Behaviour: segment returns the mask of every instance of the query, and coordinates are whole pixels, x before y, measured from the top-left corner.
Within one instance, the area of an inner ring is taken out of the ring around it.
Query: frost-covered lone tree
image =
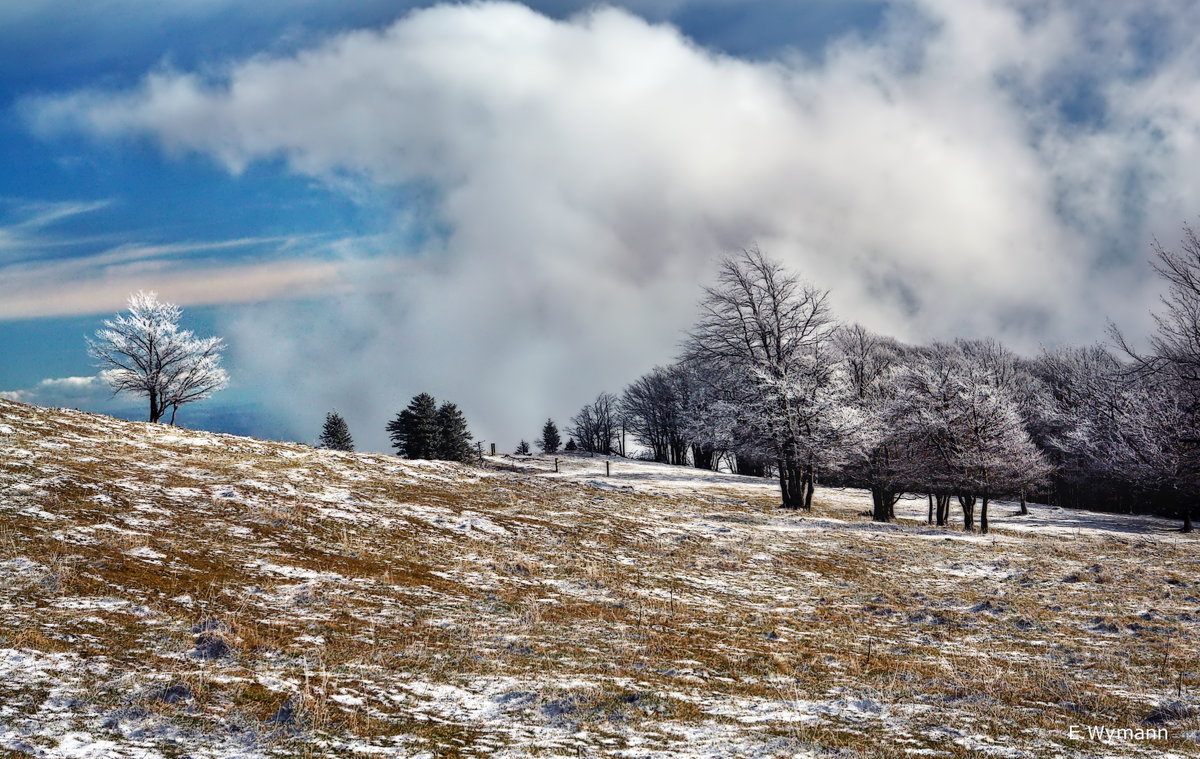
[[[139,292],[130,296],[127,311],[103,322],[104,328],[97,331],[94,339],[88,339],[89,351],[114,393],[127,392],[146,396],[149,403],[149,422],[158,422],[170,410],[169,422],[173,425],[180,406],[207,398],[228,385],[228,374],[220,365],[224,342],[220,337],[198,338],[192,331],[180,328],[181,309],[175,304],[159,301],[155,292]]]
[[[347,423],[337,411],[327,413],[322,431],[318,439],[318,446],[325,449],[351,452],[354,451],[354,442]]]

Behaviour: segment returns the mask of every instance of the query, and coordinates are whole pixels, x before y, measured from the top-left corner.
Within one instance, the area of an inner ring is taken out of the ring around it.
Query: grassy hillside
[[[78,757],[387,756],[465,757],[1198,756],[1200,722],[1188,713],[1200,688],[1200,557],[1197,544],[1151,519],[1062,513],[1043,508],[1022,519],[1001,503],[987,538],[921,526],[922,502],[902,507],[910,521],[876,526],[861,514],[870,501],[854,491],[820,491],[811,516],[781,512],[769,482],[620,461],[606,479],[600,459],[566,459],[556,475],[549,460],[496,461],[480,468],[318,450],[0,402],[0,756]],[[1165,740],[1072,738],[1070,725],[1167,728]]]

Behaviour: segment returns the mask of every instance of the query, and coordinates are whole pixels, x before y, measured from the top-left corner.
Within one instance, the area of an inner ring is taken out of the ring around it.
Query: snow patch
[[[158,552],[148,546],[143,546],[126,551],[125,554],[132,557],[143,559],[155,564],[161,563],[161,560],[166,558],[166,554]]]
[[[305,568],[276,564],[262,560],[257,560],[244,566],[286,577],[314,580],[340,580],[344,579],[341,575],[331,572],[322,572]]]

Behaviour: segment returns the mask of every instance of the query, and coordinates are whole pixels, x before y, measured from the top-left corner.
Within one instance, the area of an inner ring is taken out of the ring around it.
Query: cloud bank
[[[275,402],[313,426],[334,405],[349,417],[357,439],[382,448],[382,423],[421,389],[461,402],[481,436],[507,446],[534,434],[547,414],[563,418],[600,389],[615,389],[672,354],[717,255],[755,243],[831,291],[839,315],[906,339],[994,334],[1028,350],[1044,342],[1098,339],[1106,316],[1140,327],[1154,290],[1142,260],[1152,233],[1171,241],[1180,223],[1200,210],[1200,15],[1192,2],[1096,3],[916,0],[894,3],[880,37],[842,39],[816,61],[801,56],[754,63],[703,50],[674,29],[611,8],[557,22],[516,3],[447,5],[414,12],[384,30],[341,34],[294,55],[262,56],[228,64],[216,74],[156,70],[133,91],[82,91],[25,103],[25,113],[43,135],[77,130],[104,140],[150,139],[170,154],[207,154],[236,174],[252,162],[280,160],[295,174],[367,192],[405,189],[430,199],[418,209],[397,208],[397,224],[432,229],[423,248],[364,260],[338,278],[349,291],[318,310],[285,305],[257,308],[230,335],[240,365],[275,389]]]
[[[141,411],[141,403],[135,399],[113,395],[102,373],[95,375],[43,379],[32,388],[16,390],[0,390],[0,399],[49,407],[78,408],[122,416],[134,409]]]

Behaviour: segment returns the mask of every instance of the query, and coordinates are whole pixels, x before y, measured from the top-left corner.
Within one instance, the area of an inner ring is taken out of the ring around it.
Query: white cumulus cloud
[[[45,378],[32,388],[6,391],[0,391],[0,398],[26,403],[52,407],[94,407],[115,408],[109,387],[101,375]]]
[[[600,389],[616,389],[655,363],[669,360],[717,255],[755,243],[827,288],[842,317],[909,339],[993,333],[1029,350],[1040,342],[1098,339],[1105,315],[1142,326],[1153,287],[1142,261],[1151,233],[1172,240],[1180,222],[1200,211],[1200,37],[1194,3],[1161,1],[1129,10],[1119,3],[918,0],[895,3],[879,37],[842,39],[820,57],[750,62],[704,50],[673,29],[616,9],[598,9],[561,22],[509,2],[447,5],[414,12],[384,30],[340,34],[300,53],[230,62],[216,74],[156,70],[130,91],[83,91],[25,103],[26,114],[44,134],[77,129],[105,139],[149,138],[170,153],[208,154],[236,174],[254,161],[282,159],[295,174],[363,189],[422,187],[445,235],[399,260],[367,261],[340,280],[353,290],[319,311],[287,305],[257,309],[231,335],[240,362],[276,388],[278,405],[318,416],[335,405],[350,418],[357,439],[382,447],[382,423],[420,389],[461,402],[483,436],[506,445],[533,434],[546,415],[562,417]],[[1146,26],[1154,24],[1154,56],[1145,49]]]

